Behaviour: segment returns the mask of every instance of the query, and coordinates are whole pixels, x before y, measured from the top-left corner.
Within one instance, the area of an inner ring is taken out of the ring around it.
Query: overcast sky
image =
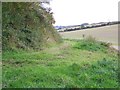
[[[56,23],[53,25],[78,25],[84,23],[94,23],[108,21],[117,21],[118,19],[118,3],[120,0],[52,0],[50,4],[51,8],[52,6],[52,11],[54,12],[53,16],[54,16]]]

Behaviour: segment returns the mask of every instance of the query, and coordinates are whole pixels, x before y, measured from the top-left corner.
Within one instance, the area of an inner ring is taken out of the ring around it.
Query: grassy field
[[[54,47],[48,48],[42,51],[37,52],[13,51],[3,51],[3,59],[2,63],[3,67],[2,66],[3,84],[3,88],[54,88],[98,88],[102,87],[107,88],[117,88],[118,86],[118,60],[117,53],[115,50],[108,48],[109,45],[105,43],[100,42],[96,42],[96,41],[92,39],[80,40],[69,40],[65,39],[63,44]]]
[[[64,38],[75,39],[79,39],[83,38],[83,33],[85,36],[85,37],[89,36],[93,36],[94,37],[98,40],[112,43],[115,45],[119,45],[118,44],[120,45],[120,43],[118,43],[118,32],[119,28],[118,30],[118,25],[111,25],[107,26],[95,28],[82,30],[73,31],[67,32],[60,32],[61,36]]]

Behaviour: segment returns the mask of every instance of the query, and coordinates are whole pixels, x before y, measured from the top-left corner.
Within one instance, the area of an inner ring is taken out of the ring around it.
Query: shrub
[[[52,14],[51,14],[44,9],[42,8],[41,3],[37,2],[35,3],[31,2],[27,3],[23,2],[5,2],[3,3],[2,4],[2,12],[3,10],[2,17],[2,24],[3,22],[2,29],[2,38],[3,42],[2,47],[3,50],[14,49],[32,50],[40,50],[44,48],[45,47],[49,46],[49,44],[56,44],[61,42],[62,40],[60,36],[54,28],[53,25],[52,26],[54,20]]]
[[[107,43],[95,41],[97,40],[93,37],[91,36],[88,37],[82,40],[79,40],[79,42],[76,42],[76,43],[73,47],[77,49],[85,50],[92,51],[105,51],[109,46],[109,44]]]

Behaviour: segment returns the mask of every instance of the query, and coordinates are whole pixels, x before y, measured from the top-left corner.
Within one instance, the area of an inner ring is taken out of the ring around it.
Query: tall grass
[[[76,44],[74,47],[75,48],[83,50],[94,51],[104,51],[110,47],[110,44],[108,43],[102,42],[98,42],[94,37],[90,36],[87,37],[83,40],[81,40],[77,43]]]

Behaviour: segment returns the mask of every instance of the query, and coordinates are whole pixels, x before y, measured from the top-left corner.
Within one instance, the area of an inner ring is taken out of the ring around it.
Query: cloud
[[[53,10],[52,10],[54,13],[54,17],[56,21],[56,24],[54,25],[69,25],[85,23],[86,22],[91,23],[96,22],[109,21],[113,21],[118,19],[118,1],[112,0],[54,0],[51,2],[51,6]]]

